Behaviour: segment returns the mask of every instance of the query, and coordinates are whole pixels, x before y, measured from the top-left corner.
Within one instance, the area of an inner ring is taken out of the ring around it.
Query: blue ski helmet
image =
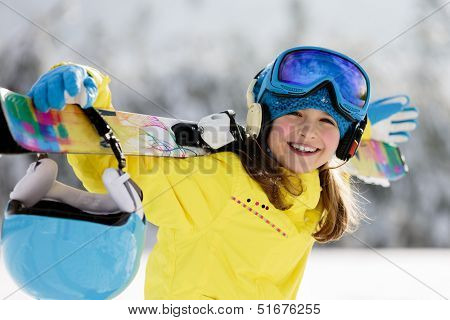
[[[107,194],[95,194],[69,187],[56,181],[57,165],[52,159],[42,159],[30,165],[26,175],[16,186],[6,207],[1,236],[1,242],[6,268],[20,289],[37,299],[109,299],[115,297],[125,289],[137,273],[144,245],[146,223],[137,193],[133,191],[138,206],[133,210],[124,211],[117,202],[125,202],[126,198],[114,196],[114,191]],[[108,190],[114,187],[115,182],[110,177],[119,178],[125,175],[118,175],[116,170],[108,168],[103,175],[103,181]]]

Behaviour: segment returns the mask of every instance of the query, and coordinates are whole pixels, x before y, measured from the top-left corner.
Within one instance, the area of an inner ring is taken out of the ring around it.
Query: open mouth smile
[[[308,146],[301,144],[294,143],[290,142],[288,142],[288,144],[291,150],[297,154],[303,156],[311,156],[319,152],[321,150],[318,148],[316,148]]]

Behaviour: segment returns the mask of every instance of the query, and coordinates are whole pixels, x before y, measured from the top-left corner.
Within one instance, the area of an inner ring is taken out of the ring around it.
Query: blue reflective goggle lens
[[[333,53],[312,49],[304,49],[286,54],[280,64],[278,71],[278,80],[282,82],[304,87],[311,87],[327,79],[331,80],[344,101],[353,106],[361,108],[365,105],[368,95],[368,84],[365,75],[353,62]]]

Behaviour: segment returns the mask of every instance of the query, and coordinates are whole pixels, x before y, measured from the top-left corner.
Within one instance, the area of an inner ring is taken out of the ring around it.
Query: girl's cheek
[[[339,143],[339,130],[337,129],[331,128],[328,130],[324,130],[322,133],[322,139],[327,148],[333,149],[331,148],[337,149],[337,147]]]
[[[273,126],[272,130],[275,135],[276,133],[277,138],[282,138],[286,139],[289,135],[289,131],[290,133],[294,128],[294,127],[290,122],[286,121],[281,121],[273,124]]]
[[[287,138],[288,137],[290,136],[295,129],[295,128],[296,127],[289,123],[286,123],[288,124],[284,125],[280,128],[282,136]]]

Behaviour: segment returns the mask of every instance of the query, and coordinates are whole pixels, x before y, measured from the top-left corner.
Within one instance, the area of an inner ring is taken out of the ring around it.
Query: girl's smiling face
[[[332,159],[337,149],[340,138],[339,130],[336,122],[333,117],[323,111],[315,109],[302,109],[275,119],[268,137],[268,145],[276,160],[284,167],[296,173],[306,173],[318,168]]]

